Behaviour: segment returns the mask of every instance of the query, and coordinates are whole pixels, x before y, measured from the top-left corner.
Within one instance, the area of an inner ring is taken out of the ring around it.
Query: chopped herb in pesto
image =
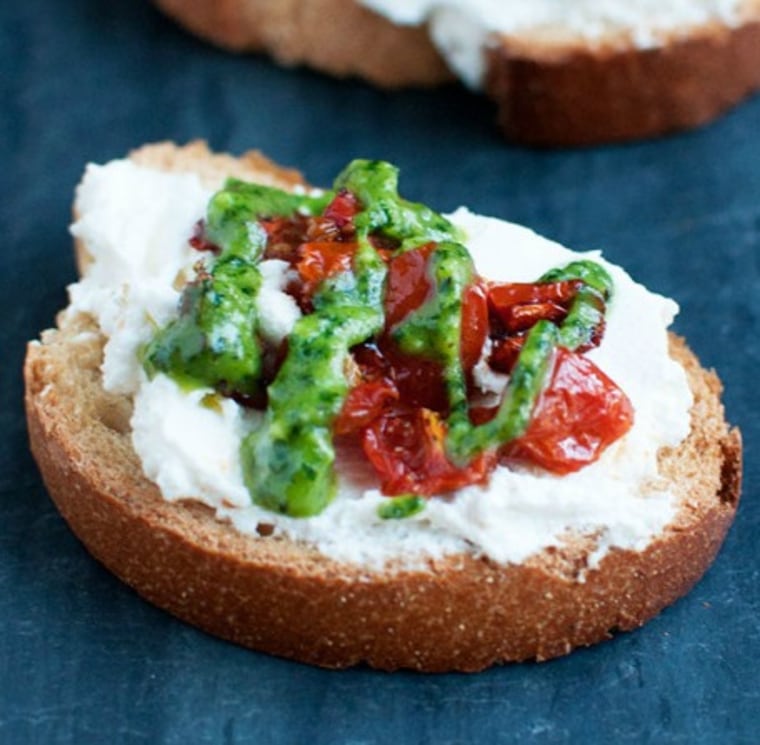
[[[262,365],[262,352],[258,337],[258,312],[256,300],[262,281],[258,266],[265,249],[267,236],[258,219],[273,214],[291,215],[297,212],[321,211],[329,200],[329,194],[318,198],[305,195],[293,195],[278,189],[228,180],[224,188],[211,199],[208,207],[205,232],[207,240],[222,249],[218,258],[199,270],[197,278],[183,289],[179,317],[157,333],[142,353],[145,368],[150,376],[162,371],[189,386],[208,386],[248,396],[258,393]]]
[[[377,513],[379,517],[386,520],[393,519],[402,519],[410,517],[419,513],[424,510],[426,503],[425,498],[415,495],[405,495],[388,499],[378,506]]]
[[[398,168],[384,161],[355,160],[335,179],[335,189],[345,188],[356,196],[365,208],[354,220],[359,234],[365,236],[374,231],[380,231],[383,235],[400,241],[402,250],[416,247],[427,242],[461,241],[462,234],[451,222],[425,205],[409,202],[398,195]]]

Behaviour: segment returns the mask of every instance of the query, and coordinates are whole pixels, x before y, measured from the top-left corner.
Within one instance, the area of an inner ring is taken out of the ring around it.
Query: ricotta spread
[[[319,516],[303,519],[276,514],[252,504],[242,478],[239,454],[240,440],[255,427],[260,416],[207,389],[186,391],[161,373],[149,381],[138,359],[138,351],[159,325],[176,315],[179,291],[200,255],[187,244],[195,223],[202,217],[211,194],[194,174],[157,172],[122,160],[103,166],[89,166],[76,196],[77,221],[71,228],[92,259],[81,281],[71,286],[69,313],[89,312],[107,337],[103,362],[104,388],[133,396],[132,442],[146,472],[168,500],[190,498],[204,502],[241,532],[256,535],[259,524],[273,525],[275,533],[312,544],[325,555],[376,570],[392,559],[412,566],[433,558],[464,551],[500,562],[520,562],[547,547],[561,544],[568,532],[595,536],[597,561],[612,547],[641,549],[672,519],[676,499],[658,477],[656,456],[659,447],[677,445],[688,433],[692,398],[683,369],[668,356],[666,330],[678,310],[673,301],[650,292],[598,254],[572,252],[520,226],[473,214],[462,207],[449,218],[467,234],[467,244],[479,273],[492,280],[530,282],[552,267],[580,258],[594,258],[610,272],[616,284],[603,343],[587,355],[627,393],[635,409],[635,426],[595,463],[574,474],[558,477],[536,469],[496,469],[487,486],[470,486],[444,498],[431,498],[423,512],[404,520],[381,520],[376,509],[385,499],[359,448],[338,451],[339,494]],[[283,288],[287,281],[285,262],[272,260],[261,263],[264,284],[260,304],[263,332],[274,340],[288,335],[300,312]],[[498,377],[484,375],[484,388],[498,387]]]
[[[479,87],[484,73],[483,50],[494,35],[538,34],[545,38],[577,38],[592,44],[606,38],[623,35],[639,48],[656,47],[672,37],[711,22],[719,22],[730,26],[740,23],[742,2],[737,0],[584,0],[432,0],[358,0],[361,4],[402,26],[428,24],[432,39],[451,67],[471,87]]]

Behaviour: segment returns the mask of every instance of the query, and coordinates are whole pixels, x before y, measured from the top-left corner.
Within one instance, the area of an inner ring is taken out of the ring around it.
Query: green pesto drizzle
[[[357,250],[352,270],[341,272],[327,279],[313,297],[314,312],[298,320],[288,340],[289,353],[268,391],[268,407],[261,425],[243,441],[241,452],[245,481],[254,501],[269,509],[300,517],[319,514],[332,498],[337,484],[334,469],[335,453],[332,437],[332,424],[349,392],[344,369],[351,347],[379,333],[384,325],[383,297],[386,266],[368,239],[371,233],[379,232],[402,242],[414,240],[414,245],[454,234],[454,229],[449,222],[426,207],[402,200],[397,193],[398,170],[386,162],[356,160],[336,178],[335,189],[346,189],[355,195],[365,208],[355,219]]]
[[[273,215],[291,216],[296,213],[321,212],[332,197],[328,194],[318,197],[291,194],[271,187],[248,184],[230,178],[222,190],[212,197],[207,210],[206,237],[222,250],[210,269],[201,268],[195,281],[187,285],[181,295],[179,317],[159,331],[142,352],[143,364],[149,376],[163,371],[188,387],[209,386],[250,396],[258,391],[262,354],[258,338],[258,314],[256,300],[262,281],[258,266],[266,246],[266,233],[258,222],[261,217]]]
[[[404,519],[412,516],[418,514],[423,511],[426,505],[426,500],[422,497],[415,495],[403,495],[384,500],[377,508],[377,513],[380,518],[385,520],[398,519]]]
[[[613,282],[607,271],[598,264],[587,260],[574,261],[564,267],[550,270],[540,277],[539,282],[556,282],[566,280],[579,280],[583,283],[576,296],[565,319],[559,328],[558,345],[573,350],[590,343],[595,330],[603,323],[605,306],[613,292]]]
[[[355,160],[338,176],[334,185],[336,189],[345,188],[357,197],[365,209],[354,220],[359,239],[366,239],[369,234],[376,231],[401,242],[400,250],[407,250],[431,242],[454,241],[461,240],[462,234],[451,222],[425,205],[409,202],[398,195],[398,168],[384,161]]]
[[[454,411],[449,419],[448,448],[453,461],[464,465],[475,456],[487,450],[508,442],[523,434],[529,422],[534,405],[543,386],[557,339],[557,327],[549,321],[541,320],[530,331],[511,373],[508,385],[496,416],[490,421],[478,426],[472,425],[466,412]]]
[[[334,189],[346,189],[356,196],[363,208],[354,218],[358,248],[351,269],[326,278],[313,297],[314,312],[299,319],[288,339],[288,355],[268,389],[268,406],[258,427],[243,441],[240,452],[245,482],[255,504],[297,517],[319,514],[333,497],[336,486],[332,425],[348,394],[345,370],[350,348],[380,333],[384,326],[384,287],[387,268],[369,238],[375,233],[398,241],[398,253],[432,242],[437,244],[428,261],[430,279],[434,289],[428,300],[390,331],[403,352],[441,362],[449,401],[447,448],[453,461],[463,465],[482,452],[521,435],[525,431],[557,344],[573,349],[588,343],[601,320],[613,283],[602,267],[590,261],[577,261],[546,273],[539,281],[581,280],[581,287],[562,326],[540,320],[527,335],[496,418],[480,426],[470,425],[465,376],[460,357],[462,294],[476,274],[459,229],[428,207],[402,199],[398,194],[398,169],[382,161],[354,160],[336,179]],[[301,214],[321,214],[334,196],[332,191],[315,198],[230,179],[208,204],[206,237],[222,249],[219,257],[182,292],[179,317],[158,332],[142,352],[147,373],[165,372],[186,385],[207,385],[227,393],[255,394],[260,386],[262,352],[258,339],[257,295],[262,282],[258,266],[266,246],[266,234],[258,221],[263,217],[286,217]],[[425,504],[419,497],[403,497],[388,501],[377,513],[386,520],[415,515]]]
[[[435,290],[424,304],[410,314],[392,330],[392,336],[403,352],[435,360],[442,365],[449,402],[451,421],[468,420],[467,386],[461,362],[460,349],[462,314],[462,297],[465,290],[471,283],[475,274],[473,262],[466,248],[460,243],[446,241],[439,244],[429,258],[428,271]]]
[[[379,332],[383,324],[382,306],[365,304],[362,289],[379,283],[362,275],[385,271],[368,260],[367,267],[358,270],[352,282],[348,271],[315,296],[315,312],[299,319],[288,339],[288,354],[269,390],[268,406],[261,425],[242,442],[241,453],[245,482],[255,502],[269,509],[299,517],[320,513],[334,495],[336,482],[333,466],[335,454],[332,438],[332,423],[342,406],[349,389],[344,369],[350,348]]]
[[[611,296],[613,284],[609,274],[600,264],[587,260],[579,260],[560,268],[551,270],[540,277],[538,282],[554,282],[564,280],[580,280],[582,284],[564,321],[558,326],[546,320],[538,321],[529,332],[512,370],[506,391],[495,417],[490,421],[478,426],[471,425],[466,409],[461,407],[453,408],[448,423],[448,450],[454,462],[465,464],[478,454],[521,436],[527,428],[537,399],[544,385],[553,353],[557,346],[562,346],[572,351],[590,342],[596,329],[603,319],[605,305]]]

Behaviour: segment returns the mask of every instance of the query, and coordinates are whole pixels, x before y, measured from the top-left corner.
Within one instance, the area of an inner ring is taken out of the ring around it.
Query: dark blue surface
[[[263,59],[230,57],[184,35],[144,3],[133,0],[31,0],[0,4],[0,225],[2,332],[0,395],[0,511],[0,743],[328,743],[675,742],[757,743],[760,723],[760,502],[757,454],[760,443],[758,373],[760,369],[760,98],[750,102],[707,129],[655,142],[582,151],[538,152],[507,146],[497,137],[489,104],[457,88],[387,95],[356,82],[340,83],[308,72],[280,70]],[[91,560],[52,508],[27,449],[20,372],[25,342],[51,323],[75,274],[67,231],[71,197],[86,160],[107,161],[148,140],[207,138],[214,148],[236,152],[256,146],[282,163],[296,165],[315,183],[325,183],[351,156],[378,156],[402,165],[404,193],[446,210],[465,202],[475,210],[523,222],[573,247],[599,247],[652,288],[677,298],[683,309],[675,327],[723,378],[728,418],[743,429],[746,449],[745,486],[739,516],[716,563],[695,591],[641,630],[548,664],[511,666],[472,676],[327,672],[245,651],[199,633],[146,604]]]

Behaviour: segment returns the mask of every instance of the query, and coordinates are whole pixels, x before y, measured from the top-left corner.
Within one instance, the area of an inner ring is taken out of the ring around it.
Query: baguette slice
[[[167,14],[198,36],[234,52],[267,52],[284,65],[304,64],[340,77],[359,76],[381,87],[433,86],[455,78],[433,45],[425,28],[396,25],[352,0],[220,0],[214,3],[203,0],[156,0],[156,4]]]
[[[734,27],[718,21],[674,31],[658,47],[644,48],[635,44],[630,33],[615,33],[589,42],[560,25],[555,29],[496,36],[482,53],[487,56],[484,88],[497,104],[500,127],[509,139],[535,145],[582,145],[649,137],[706,123],[760,87],[760,1],[737,0],[742,21]],[[454,77],[432,42],[425,26],[399,26],[352,0],[228,0],[212,3],[201,0],[154,0],[161,9],[194,33],[232,51],[266,51],[285,64],[306,64],[339,77],[357,75],[383,87],[433,86]]]
[[[740,493],[742,448],[739,432],[725,424],[718,377],[702,368],[683,342],[672,336],[672,355],[685,366],[694,396],[691,434],[678,448],[661,450],[658,463],[680,501],[675,519],[642,551],[611,550],[595,569],[588,566],[591,543],[580,535],[560,549],[547,549],[519,565],[504,565],[470,555],[449,556],[413,570],[399,565],[372,571],[326,558],[313,548],[281,537],[241,535],[198,502],[165,502],[155,485],[145,478],[130,439],[131,400],[102,390],[100,367],[104,340],[91,317],[61,315],[58,327],[29,345],[25,367],[26,405],[31,446],[48,490],[65,519],[93,556],[148,600],[208,632],[261,651],[327,667],[344,667],[364,662],[381,669],[410,668],[423,671],[476,671],[494,663],[531,659],[544,660],[611,637],[615,631],[635,629],[689,590],[712,562],[733,519]],[[298,178],[253,154],[235,162],[195,144],[184,149],[166,145],[145,147],[131,157],[153,167],[196,171],[214,184],[222,171],[286,186]]]

